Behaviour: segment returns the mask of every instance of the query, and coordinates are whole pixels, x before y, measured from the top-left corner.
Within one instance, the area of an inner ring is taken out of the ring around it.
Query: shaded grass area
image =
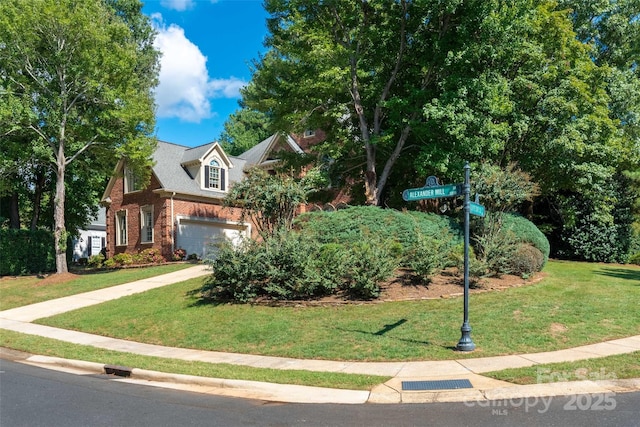
[[[257,381],[284,384],[289,384],[357,390],[369,390],[376,385],[389,381],[390,377],[354,374],[314,372],[301,370],[282,370],[250,367],[227,364],[219,364],[144,356],[129,353],[105,350],[93,347],[68,343],[62,341],[14,332],[6,330],[0,330],[0,346],[37,354],[134,368],[151,370],[168,373],[191,375],[214,378]]]
[[[252,305],[203,304],[191,292],[201,286],[203,279],[196,279],[37,321],[47,325],[125,339],[168,346],[300,358],[367,361],[438,360],[550,351],[640,334],[640,323],[636,310],[640,303],[640,267],[552,261],[545,267],[548,277],[540,283],[509,290],[472,295],[470,299],[470,322],[477,351],[466,353],[455,352],[454,348],[459,339],[463,313],[463,298],[318,307],[272,307]]]
[[[56,277],[43,278],[35,276],[3,277],[0,281],[0,311],[44,301],[126,283],[176,271],[193,266],[193,264],[177,263],[141,268],[122,269],[118,270],[84,271],[73,279],[57,283],[51,280]]]
[[[482,375],[517,384],[534,384],[565,381],[598,380],[607,380],[640,378],[640,351],[628,354],[618,355],[580,361],[538,365],[530,367],[509,369],[487,373]]]

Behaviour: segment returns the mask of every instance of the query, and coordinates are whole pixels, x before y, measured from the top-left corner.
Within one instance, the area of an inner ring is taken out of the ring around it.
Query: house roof
[[[215,142],[192,148],[162,141],[158,141],[157,148],[153,156],[154,163],[153,172],[158,180],[163,190],[171,192],[209,197],[224,197],[225,193],[216,191],[206,190],[200,187],[200,183],[195,181],[184,165],[201,159],[219,144]],[[242,171],[245,161],[239,158],[229,157],[228,184],[239,181],[244,177]]]
[[[238,156],[240,159],[244,159],[246,163],[245,168],[258,165],[271,164],[274,159],[270,158],[269,155],[277,151],[278,145],[283,143],[284,147],[288,147],[293,151],[302,155],[303,151],[291,136],[279,134],[273,134],[255,146]]]
[[[302,153],[303,151],[291,137],[278,134],[275,134],[238,156],[228,156],[217,142],[212,142],[196,147],[189,147],[159,140],[157,147],[152,157],[154,162],[152,172],[160,184],[159,191],[206,198],[224,198],[225,192],[219,191],[205,190],[189,171],[189,166],[202,162],[211,152],[216,151],[219,156],[226,164],[228,173],[227,182],[229,186],[243,179],[245,171],[252,166],[267,166],[277,161],[271,155],[276,149],[287,148],[295,152]],[[106,202],[115,182],[115,172],[105,191],[102,200]],[[124,162],[121,160],[116,167],[116,173],[120,172]]]

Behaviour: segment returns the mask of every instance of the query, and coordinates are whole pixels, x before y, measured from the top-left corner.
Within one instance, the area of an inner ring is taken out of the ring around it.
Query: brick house
[[[165,259],[171,260],[175,249],[182,248],[188,255],[195,254],[202,258],[206,256],[212,242],[222,237],[235,242],[244,237],[253,237],[256,229],[252,224],[239,221],[241,211],[236,208],[223,208],[223,200],[230,186],[243,179],[247,170],[255,166],[271,169],[278,160],[276,154],[282,150],[299,153],[304,151],[293,136],[275,134],[239,156],[228,156],[217,142],[195,147],[188,147],[166,142],[159,142],[153,157],[154,164],[149,185],[143,190],[123,159],[118,163],[100,202],[106,209],[106,249],[108,258],[123,252],[134,253],[149,248],[159,249]],[[310,142],[315,142],[318,136],[313,133],[302,145],[308,148]],[[302,136],[297,140],[302,141],[306,138]]]

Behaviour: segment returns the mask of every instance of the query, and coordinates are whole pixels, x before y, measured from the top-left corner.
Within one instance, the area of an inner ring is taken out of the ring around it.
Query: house
[[[85,229],[79,231],[79,235],[72,240],[73,249],[72,258],[74,262],[78,262],[84,259],[85,261],[92,256],[97,255],[106,247],[106,212],[104,207],[100,207],[96,215]]]
[[[108,258],[123,252],[134,253],[149,248],[158,249],[165,259],[171,260],[176,249],[184,249],[187,255],[195,254],[204,259],[211,249],[210,244],[218,239],[224,238],[236,243],[243,238],[255,236],[255,228],[252,224],[240,221],[240,209],[223,207],[223,200],[231,186],[244,178],[247,170],[252,167],[271,169],[278,160],[277,153],[283,150],[302,154],[302,149],[293,137],[286,135],[274,134],[238,157],[228,156],[216,141],[197,147],[189,147],[160,141],[153,156],[153,164],[150,185],[143,189],[133,173],[128,168],[125,160],[119,161],[100,202],[106,209],[106,252]]]

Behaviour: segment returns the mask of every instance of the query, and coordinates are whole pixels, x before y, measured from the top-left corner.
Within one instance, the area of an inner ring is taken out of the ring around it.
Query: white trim
[[[233,228],[247,233],[247,237],[251,237],[251,224],[247,222],[242,222],[222,219],[216,218],[207,218],[195,216],[183,215],[176,215],[175,218],[176,223],[180,223],[182,221],[195,222],[208,224],[215,225],[225,226],[228,228]]]
[[[154,243],[155,234],[154,231],[154,219],[153,221],[154,213],[154,205],[144,205],[140,207],[140,244],[150,244]],[[151,231],[151,240],[146,240],[147,233],[149,226]],[[151,219],[151,223],[147,225],[146,216],[147,213],[150,213]]]
[[[123,184],[124,182],[123,194],[128,194],[142,191],[141,184],[139,181],[139,179],[132,170],[128,168],[125,163],[123,174]],[[133,181],[133,185],[131,185],[131,181]]]
[[[129,233],[128,232],[129,223],[128,218],[128,213],[126,209],[122,209],[114,213],[115,227],[116,237],[115,246],[120,247],[126,247],[128,244]],[[124,223],[125,227],[124,230],[125,236],[125,240],[123,244],[122,237],[120,224],[119,219],[120,217],[124,217]]]

